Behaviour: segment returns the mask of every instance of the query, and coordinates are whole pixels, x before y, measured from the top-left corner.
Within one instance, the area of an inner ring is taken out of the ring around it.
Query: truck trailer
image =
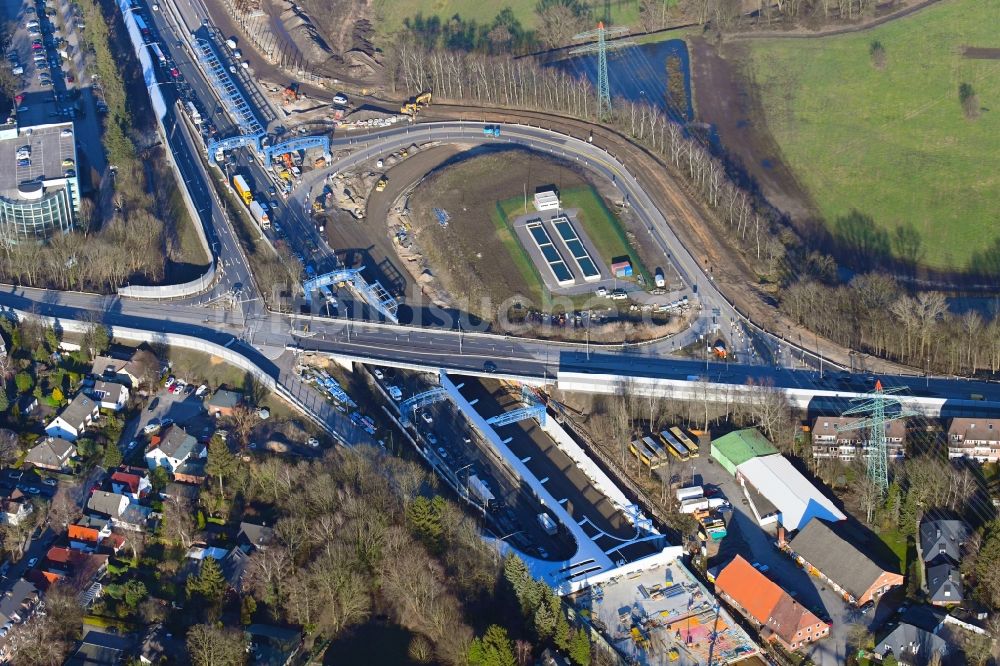
[[[261,204],[256,200],[252,200],[249,207],[251,214],[261,229],[269,229],[271,225],[270,219],[268,213],[263,208]]]
[[[253,193],[246,181],[242,175],[235,175],[233,178],[233,186],[237,193],[246,205],[250,205],[253,200]]]

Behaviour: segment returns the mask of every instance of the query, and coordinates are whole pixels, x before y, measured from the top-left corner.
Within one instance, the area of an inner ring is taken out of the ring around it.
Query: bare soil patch
[[[746,42],[729,42],[720,47],[709,43],[704,37],[695,37],[688,41],[691,63],[692,87],[699,120],[712,125],[726,154],[726,159],[741,173],[744,184],[759,189],[770,204],[793,220],[800,221],[815,218],[815,209],[807,193],[784,161],[780,149],[769,132],[751,83],[746,77],[740,64],[749,58]]]
[[[1000,60],[1000,48],[968,47],[963,48],[963,57],[971,59],[979,59]]]

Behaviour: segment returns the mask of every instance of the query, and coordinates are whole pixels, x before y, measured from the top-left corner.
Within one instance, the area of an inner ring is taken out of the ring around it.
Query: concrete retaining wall
[[[160,90],[155,71],[156,66],[137,26],[128,0],[119,0],[118,5],[131,42],[141,67],[144,81],[148,90],[159,133],[165,147],[164,153],[173,171],[186,208],[194,226],[204,253],[210,258],[210,265],[205,274],[186,283],[174,285],[146,286],[131,286],[119,288],[119,296],[146,299],[173,298],[193,295],[208,289],[215,281],[215,261],[202,220],[185,184],[185,180],[174,159],[164,122],[168,112],[167,105]]]

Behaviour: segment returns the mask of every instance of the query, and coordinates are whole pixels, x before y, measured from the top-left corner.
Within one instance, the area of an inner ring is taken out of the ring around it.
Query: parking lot
[[[22,3],[15,0],[3,0],[6,15],[15,19],[16,26],[7,55],[21,81],[17,94],[17,117],[21,127],[73,120],[77,144],[86,157],[88,165],[100,176],[106,164],[100,139],[100,130],[96,104],[100,101],[99,83],[90,75],[89,56],[80,49],[81,21],[74,6],[66,0],[42,0]],[[89,190],[90,179],[86,177],[81,185]],[[55,171],[44,174],[52,178]]]
[[[204,409],[203,400],[208,394],[195,396],[196,385],[188,385],[189,389],[175,394],[166,389],[162,389],[153,395],[137,417],[125,424],[120,444],[123,452],[138,457],[135,451],[144,452],[150,436],[156,431],[144,432],[147,426],[161,424],[169,420],[184,428],[189,434],[206,443],[215,429],[215,421]],[[132,441],[139,442],[134,446],[130,446]]]

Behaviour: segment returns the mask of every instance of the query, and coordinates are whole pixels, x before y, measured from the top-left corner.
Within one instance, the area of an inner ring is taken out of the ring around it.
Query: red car
[[[180,76],[180,74],[179,70],[175,67],[170,69],[170,73],[172,77],[176,79]]]

